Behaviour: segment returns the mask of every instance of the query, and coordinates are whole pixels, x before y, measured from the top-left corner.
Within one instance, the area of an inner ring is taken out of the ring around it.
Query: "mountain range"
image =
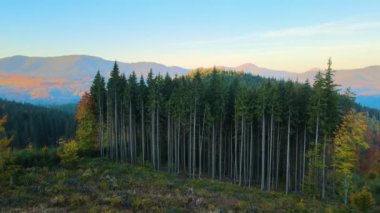
[[[37,104],[63,104],[77,102],[83,92],[89,89],[92,80],[98,70],[103,76],[108,77],[109,73],[113,66],[114,61],[107,60],[97,57],[85,55],[68,55],[70,56],[47,57],[38,57],[16,56],[8,57],[0,59],[0,97],[21,102],[25,102]],[[363,105],[380,109],[380,70],[380,66],[369,66],[364,68],[345,70],[337,70],[335,74],[336,83],[339,84],[341,89],[350,87],[357,95],[357,101]],[[229,70],[243,71],[251,74],[279,79],[288,79],[297,80],[303,83],[307,78],[311,82],[318,71],[323,70],[315,68],[303,73],[299,73],[281,70],[276,70],[260,67],[250,63],[246,63],[236,67],[217,66]],[[137,76],[145,75],[152,69],[153,73],[164,75],[167,73],[171,76],[186,74],[192,70],[176,66],[166,66],[162,64],[151,62],[126,63],[118,61],[120,71],[128,76],[134,70]]]

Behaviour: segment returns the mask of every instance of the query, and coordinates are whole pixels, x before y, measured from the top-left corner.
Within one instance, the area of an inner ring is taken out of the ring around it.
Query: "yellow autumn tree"
[[[69,140],[71,141],[62,141],[60,142],[60,146],[61,150],[58,153],[58,155],[61,159],[61,161],[64,166],[71,167],[75,166],[78,162],[79,158],[78,153],[79,147],[78,143],[74,140]]]
[[[335,160],[334,165],[336,169],[338,178],[341,182],[341,190],[345,205],[347,205],[350,186],[352,179],[352,175],[359,161],[359,149],[366,149],[369,147],[368,142],[365,141],[365,135],[367,128],[367,124],[364,113],[358,113],[351,109],[343,118],[342,122],[339,126],[335,134],[334,142],[335,148]]]
[[[8,179],[11,175],[11,171],[9,171],[12,167],[12,160],[11,149],[9,146],[13,138],[14,137],[7,137],[5,134],[5,128],[4,126],[7,121],[7,117],[5,114],[0,120],[0,175],[1,185],[3,185],[4,181],[4,180]]]
[[[84,155],[88,155],[97,150],[98,148],[97,138],[98,130],[96,119],[94,115],[94,101],[90,94],[86,92],[82,97],[79,103],[77,108],[76,119],[78,125],[76,132],[76,139],[78,143],[79,147],[79,152]]]
[[[4,170],[9,159],[9,157],[11,150],[9,146],[13,138],[14,137],[9,137],[5,136],[5,130],[4,126],[7,121],[7,117],[5,114],[0,120],[0,169],[3,170]]]

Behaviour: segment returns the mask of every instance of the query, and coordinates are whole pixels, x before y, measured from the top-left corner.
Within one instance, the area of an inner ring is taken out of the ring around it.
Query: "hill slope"
[[[84,91],[88,90],[95,73],[99,70],[103,76],[107,77],[115,61],[106,60],[98,57],[83,55],[69,55],[71,56],[47,57],[38,57],[16,56],[4,58],[0,59],[0,97],[23,102],[42,104],[61,104],[77,102]],[[380,97],[380,66],[370,66],[365,68],[345,70],[338,70],[336,73],[336,82],[344,88],[351,87],[358,95],[358,102],[366,106],[372,107],[380,109]],[[260,67],[250,63],[246,63],[236,67],[230,67],[220,66],[226,69],[238,70],[265,77],[272,77],[278,79],[288,79],[297,80],[302,82],[309,78],[311,82],[319,69],[315,69],[302,73],[298,73],[286,71],[276,70]],[[151,68],[154,73],[164,75],[166,72],[173,77],[176,74],[181,75],[189,72],[190,70],[185,68],[174,66],[169,67],[162,64],[151,62],[144,62],[130,63],[118,62],[120,70],[128,76],[130,72],[135,71],[138,76],[147,74]]]
[[[357,93],[357,102],[366,106],[375,108],[380,109],[380,66],[370,66],[364,68],[344,70],[337,70],[335,74],[335,82],[339,85],[341,89],[351,88],[353,92]],[[259,67],[253,64],[248,63],[235,67],[225,67],[225,69],[229,69],[238,70],[265,77],[280,79],[288,79],[297,80],[302,83],[308,79],[312,84],[314,77],[318,71],[323,71],[323,69],[319,69],[315,68],[309,71],[302,73],[297,73],[285,71],[273,70],[265,68]]]
[[[6,134],[9,136],[14,136],[12,144],[12,148],[24,148],[30,144],[34,147],[52,146],[56,146],[57,141],[61,138],[72,138],[74,135],[76,126],[73,113],[63,111],[67,107],[61,107],[61,109],[55,109],[36,106],[29,104],[17,103],[12,101],[8,101],[0,99],[0,117],[7,115],[8,121],[5,126]]]
[[[4,58],[0,59],[0,71],[10,74],[20,74],[28,76],[36,76],[50,78],[64,78],[70,80],[86,80],[82,78],[90,77],[92,79],[98,70],[100,71],[102,75],[108,76],[109,72],[113,68],[114,61],[106,60],[95,56],[79,55],[68,55],[70,56],[47,57],[38,57],[16,56]],[[163,76],[167,71],[170,75],[187,73],[188,69],[177,67],[170,67],[160,64],[152,62],[148,62],[126,63],[117,61],[120,69],[120,70],[128,75],[130,72],[135,71],[137,76],[146,75],[151,68],[155,74],[161,73]]]
[[[107,77],[115,62],[96,57],[83,55],[72,55],[70,56],[48,57],[37,57],[15,56],[0,59],[0,97],[18,101],[39,104],[64,104],[78,101],[82,92],[88,90],[92,80],[98,70],[100,71],[103,76]],[[164,75],[167,73],[172,76],[176,74],[182,75],[190,70],[176,66],[170,67],[160,64],[152,62],[148,62],[128,63],[118,62],[120,70],[128,76],[134,70],[137,76],[146,75],[151,68],[154,74]]]
[[[58,165],[50,167],[36,167],[20,169],[12,189],[8,188],[0,191],[0,209],[6,212],[18,209],[24,211],[52,211],[57,212],[76,211],[105,212],[117,212],[121,211],[144,212],[218,212],[233,211],[244,212],[267,211],[272,212],[317,211],[338,210],[338,206],[320,202],[296,195],[287,195],[277,192],[265,192],[255,188],[240,187],[235,184],[206,179],[195,179],[183,178],[163,172],[153,172],[150,167],[133,167],[127,164],[121,164],[99,159],[81,159],[76,168],[63,168]]]

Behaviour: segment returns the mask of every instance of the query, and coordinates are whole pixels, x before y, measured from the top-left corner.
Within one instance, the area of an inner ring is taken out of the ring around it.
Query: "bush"
[[[59,163],[59,159],[57,155],[56,149],[50,149],[46,147],[45,147],[41,149],[26,149],[15,151],[13,154],[15,158],[15,163],[26,168],[31,167],[46,167],[44,166],[50,167]]]
[[[88,196],[79,194],[80,193],[76,193],[72,194],[69,201],[71,206],[73,207],[77,207],[82,206],[87,203],[88,203],[90,199],[89,198]]]
[[[51,202],[53,206],[57,206],[61,207],[65,205],[66,201],[65,197],[62,195],[58,195],[54,197],[51,200]]]
[[[149,210],[149,212],[158,212],[161,210],[157,209],[159,205],[158,201],[153,199],[153,198],[146,197],[144,198],[135,198],[132,202],[132,208],[138,212],[142,210]]]
[[[58,152],[58,156],[61,158],[61,162],[66,166],[70,167],[75,166],[78,162],[79,159],[78,154],[79,147],[77,142],[73,140],[59,144],[62,146],[62,151]]]
[[[375,178],[377,179],[370,180],[366,182],[366,184],[371,192],[373,193],[375,201],[375,203],[380,203],[380,178]]]
[[[115,207],[121,206],[123,203],[123,198],[121,196],[115,195],[113,196],[112,196],[110,200],[110,204]]]
[[[297,210],[300,212],[307,212],[307,209],[305,208],[305,204],[303,199],[301,198],[300,200],[296,205]]]
[[[368,178],[371,180],[376,179],[377,175],[376,173],[372,172],[371,172],[368,174]]]
[[[363,187],[362,191],[350,194],[350,201],[352,206],[356,209],[362,212],[368,212],[372,209],[375,204],[375,202],[371,192],[369,191],[368,187]]]

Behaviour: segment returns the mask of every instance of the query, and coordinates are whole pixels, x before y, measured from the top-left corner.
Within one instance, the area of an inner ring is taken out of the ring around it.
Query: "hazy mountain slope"
[[[340,85],[344,88],[350,87],[360,95],[371,95],[380,94],[380,66],[371,66],[363,68],[358,69],[342,70],[337,70],[335,74],[335,79],[336,83]],[[302,73],[297,73],[285,71],[271,70],[272,69],[262,68],[252,64],[244,64],[237,67],[229,68],[232,69],[239,70],[258,75],[266,77],[272,77],[278,79],[288,79],[297,80],[300,82],[304,82],[307,78],[312,84],[314,77],[318,71],[324,71],[323,69],[319,69],[315,68],[309,71]]]
[[[339,85],[341,89],[350,88],[357,94],[357,101],[363,105],[380,109],[380,66],[371,66],[363,68],[357,69],[341,70],[337,70],[335,74],[335,82]],[[319,70],[324,71],[321,69],[317,69],[315,68],[309,71],[302,73],[293,73],[291,72],[274,70],[258,67],[252,64],[244,64],[238,67],[230,68],[225,69],[232,69],[239,70],[258,75],[266,77],[272,77],[278,79],[288,79],[297,80],[300,82],[304,82],[308,79],[312,83],[316,74]]]
[[[0,59],[0,72],[28,75],[29,76],[38,76],[52,78],[64,78],[72,80],[83,80],[83,77],[93,77],[98,70],[106,77],[113,66],[114,62],[97,57],[82,55],[69,55],[71,56],[47,57],[36,57],[16,56]],[[118,62],[120,70],[128,75],[131,71],[135,71],[137,75],[146,75],[151,68],[155,74],[160,73],[163,75],[167,72],[171,75],[178,74],[183,74],[189,71],[188,69],[177,67],[168,67],[164,65],[152,62],[146,62],[130,63]]]
[[[114,61],[106,60],[98,57],[83,55],[69,55],[71,56],[47,57],[37,57],[15,56],[0,59],[0,97],[25,102],[48,104],[63,104],[77,101],[82,93],[89,88],[92,80],[98,69],[104,77],[108,77],[109,73],[113,66]],[[336,82],[344,88],[351,87],[353,91],[358,94],[358,102],[371,107],[380,108],[380,66],[370,66],[365,68],[345,70],[338,70],[336,73]],[[315,68],[309,71],[302,73],[289,72],[289,71],[276,70],[260,67],[250,63],[246,63],[236,67],[231,67],[219,66],[224,69],[242,71],[265,77],[270,77],[278,79],[288,79],[297,80],[303,83],[307,78],[312,84],[315,74],[320,70]],[[120,70],[128,76],[130,72],[134,70],[138,76],[147,74],[151,68],[154,73],[163,75],[167,73],[172,76],[184,74],[190,71],[189,69],[174,66],[170,67],[160,64],[152,62],[144,62],[130,63],[118,62]]]
[[[107,77],[115,62],[96,57],[83,55],[72,55],[70,56],[48,57],[37,57],[15,56],[0,59],[0,97],[18,101],[42,104],[61,104],[79,101],[80,94],[89,88],[93,78],[99,69],[103,76]],[[176,74],[184,74],[190,70],[179,67],[168,67],[161,64],[150,62],[126,63],[118,62],[120,71],[128,76],[134,70],[137,76],[146,75],[151,68],[154,73],[164,75],[167,73],[172,76]]]

